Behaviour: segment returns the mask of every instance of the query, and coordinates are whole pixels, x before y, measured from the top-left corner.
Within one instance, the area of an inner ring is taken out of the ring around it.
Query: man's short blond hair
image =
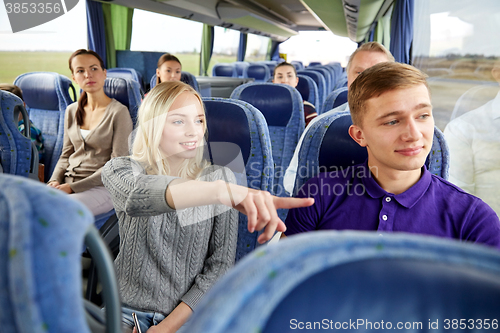
[[[362,72],[351,85],[348,91],[348,99],[353,125],[361,126],[363,118],[366,112],[366,102],[373,97],[377,97],[386,92],[397,89],[403,89],[412,87],[423,84],[429,89],[426,78],[428,76],[416,68],[410,65],[394,62],[383,62],[375,65]]]
[[[387,57],[387,61],[390,62],[394,62],[395,60],[394,56],[381,44],[377,42],[369,42],[363,44],[359,47],[352,53],[350,57],[347,65],[346,70],[348,72],[352,62],[354,58],[357,53],[362,51],[369,52],[377,52],[385,54]]]

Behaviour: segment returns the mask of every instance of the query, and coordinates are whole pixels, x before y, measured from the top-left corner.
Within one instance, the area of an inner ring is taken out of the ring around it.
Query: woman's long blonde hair
[[[202,107],[203,112],[205,113],[204,106],[201,97],[191,86],[179,81],[170,81],[161,83],[156,86],[151,90],[143,101],[138,112],[138,119],[136,131],[132,149],[132,158],[144,165],[148,174],[171,175],[169,164],[160,148],[160,144],[167,115],[176,98],[184,92],[192,93],[199,101]],[[181,166],[179,174],[173,176],[179,176],[183,178],[197,179],[200,173],[209,163],[203,159],[203,146],[199,146],[195,157],[184,161]],[[204,122],[204,134],[207,131],[206,122]]]

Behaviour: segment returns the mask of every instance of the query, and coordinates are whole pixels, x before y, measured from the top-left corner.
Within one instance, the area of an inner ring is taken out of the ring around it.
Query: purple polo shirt
[[[482,243],[500,248],[500,222],[495,212],[480,199],[467,193],[456,186],[432,174],[424,167],[420,180],[408,190],[397,195],[387,192],[380,187],[371,174],[366,163],[352,166],[344,170],[324,173],[312,178],[301,188],[297,197],[311,197],[315,199],[315,204],[309,207],[293,209],[289,211],[286,221],[287,230],[285,236],[315,230],[333,229],[338,230],[369,230],[387,232],[405,232],[438,236]]]

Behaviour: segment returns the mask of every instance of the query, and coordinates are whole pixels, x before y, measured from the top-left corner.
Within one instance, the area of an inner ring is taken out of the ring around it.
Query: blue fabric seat
[[[19,97],[9,92],[0,90],[0,163],[4,173],[28,177],[36,171],[35,177],[38,177],[38,151],[33,151],[33,147],[29,133],[23,135],[18,129],[17,113],[16,110],[20,109],[24,109],[23,102]],[[36,167],[32,160],[36,158]],[[27,126],[25,130],[29,130],[29,126]]]
[[[49,179],[57,163],[63,147],[64,125],[64,117],[67,106],[73,102],[69,92],[70,89],[75,90],[70,80],[64,76],[56,73],[48,72],[34,72],[22,74],[15,79],[14,84],[21,88],[26,106],[30,119],[34,124],[41,131],[44,138],[45,158],[45,181]]]
[[[109,68],[111,69],[107,69],[107,77],[111,78],[115,77],[127,79],[136,81],[140,85],[142,94],[145,91],[142,76],[140,73],[133,68]]]
[[[304,66],[302,62],[300,61],[291,61],[290,63],[295,67],[297,71],[305,68],[304,67]]]
[[[141,101],[140,86],[136,81],[127,79],[119,78],[106,78],[104,86],[104,91],[106,95],[117,100],[128,108],[134,125],[135,126],[137,118],[137,114]]]
[[[338,89],[337,89],[332,92],[327,96],[325,101],[319,113],[319,114],[324,113],[337,107],[345,103],[347,103],[348,91],[347,87],[343,87]]]
[[[272,148],[272,154],[275,166],[274,185],[272,193],[278,196],[289,196],[283,187],[283,179],[285,171],[288,167],[299,139],[305,127],[303,104],[300,93],[295,89],[287,85],[267,83],[249,83],[238,87],[232,93],[231,98],[239,99],[248,102],[262,112],[266,120],[269,130]],[[286,215],[286,212],[281,212],[280,217]]]
[[[308,66],[307,67],[307,68],[312,67],[321,66],[322,64],[321,62],[313,61],[311,62],[310,62]]]
[[[336,83],[335,86],[335,90],[342,88],[347,88],[348,82],[348,80],[346,76],[344,75],[342,75]]]
[[[319,73],[318,72],[305,69],[306,70],[301,70],[297,72],[297,74],[304,75],[309,77],[313,79],[316,84],[318,89],[318,93],[319,101],[320,105],[323,105],[327,95],[326,82],[324,76]]]
[[[389,332],[395,330],[399,322],[411,324],[403,331],[414,332],[425,331],[450,332],[453,318],[465,318],[469,319],[488,318],[491,327],[491,318],[497,318],[500,305],[500,254],[498,250],[481,245],[434,237],[401,233],[379,235],[373,232],[335,231],[316,231],[290,237],[272,246],[260,248],[248,256],[218,282],[202,299],[185,329],[192,333],[206,333],[295,332],[299,330],[318,332],[342,330],[366,332]],[[380,328],[382,320],[385,324],[384,329]],[[305,329],[308,321],[311,328]],[[431,321],[435,328],[430,330]]]
[[[190,85],[192,87],[198,92],[200,93],[200,88],[196,78],[194,75],[188,72],[182,71],[181,74],[181,81],[185,83]],[[155,85],[156,87],[157,76],[155,73],[151,78],[150,81],[150,86],[151,90]]]
[[[238,76],[235,65],[232,63],[218,63],[213,66],[212,71],[212,76],[237,77],[239,77]]]
[[[326,69],[321,66],[314,66],[309,68],[306,70],[319,72],[324,78],[325,80],[326,91],[326,95],[325,96],[330,93],[333,89],[333,82],[334,78],[332,78],[330,71]]]
[[[341,111],[325,117],[308,127],[307,132],[299,152],[297,174],[293,191],[293,195],[296,195],[301,186],[309,179],[322,172],[329,171],[331,167],[339,170],[353,165],[362,163],[366,160],[368,156],[366,148],[360,146],[349,136],[348,129],[352,124],[352,120],[349,111]],[[425,164],[428,170],[432,173],[444,179],[448,179],[449,171],[449,151],[442,132],[435,126],[433,143]]]
[[[240,100],[217,98],[204,98],[208,131],[208,138],[209,156],[213,164],[228,166],[236,176],[238,184],[254,189],[268,191],[272,188],[274,171],[271,143],[266,121],[262,113],[250,104]],[[246,215],[239,213],[239,223],[236,262],[259,245],[257,241],[258,233],[249,233],[247,228],[248,220]]]
[[[245,77],[243,75],[245,68],[247,68],[250,64],[249,62],[241,61],[237,61],[233,63],[236,69],[238,77],[241,78]]]
[[[0,178],[0,309],[0,319],[3,332],[68,332],[85,333],[90,332],[87,324],[81,292],[82,288],[81,251],[84,239],[92,253],[99,258],[99,266],[107,304],[106,318],[109,325],[107,332],[121,332],[121,311],[117,284],[112,261],[96,229],[92,226],[93,216],[84,205],[58,190],[49,187],[39,182],[21,177],[2,174]]]
[[[303,100],[308,102],[315,106],[315,110],[320,110],[319,98],[318,93],[318,89],[316,84],[313,79],[309,77],[304,75],[298,74],[299,81],[296,88],[301,95]]]
[[[271,77],[271,73],[269,68],[266,64],[260,63],[252,63],[244,70],[243,77],[246,78],[254,78],[256,83],[257,82],[267,82]]]
[[[273,76],[274,70],[276,66],[279,63],[276,61],[260,61],[256,63],[261,63],[266,65],[269,69],[271,77]]]

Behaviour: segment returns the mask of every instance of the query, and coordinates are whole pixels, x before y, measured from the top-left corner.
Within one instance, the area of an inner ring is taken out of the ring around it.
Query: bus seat
[[[92,225],[93,219],[92,215],[85,206],[61,192],[36,181],[17,176],[2,174],[0,178],[0,306],[0,319],[3,332],[90,332],[88,322],[99,331],[104,331],[104,327],[87,316],[82,298],[81,249],[85,239],[93,255],[99,258],[99,266],[107,310],[106,317],[108,332],[121,332],[121,310],[117,284],[112,261],[96,230]]]
[[[234,77],[238,77],[238,76],[235,65],[232,63],[218,63],[213,66],[212,71],[212,76],[217,76]]]
[[[335,86],[335,90],[345,87],[347,88],[348,80],[346,76],[344,75],[336,82]]]
[[[313,61],[312,62],[311,61],[307,67],[307,68],[311,67],[320,66],[323,64],[321,62]]]
[[[30,119],[41,131],[44,139],[45,157],[45,169],[44,180],[49,180],[61,154],[63,146],[64,126],[64,117],[67,106],[73,103],[68,90],[72,89],[74,97],[76,101],[76,93],[70,79],[57,73],[47,72],[33,72],[22,74],[15,79],[14,84],[20,87],[23,93],[24,100]]]
[[[249,62],[241,61],[238,61],[234,62],[234,63],[237,73],[237,77],[242,78],[243,78],[244,69],[248,67],[250,64]]]
[[[266,65],[269,69],[271,77],[272,75],[273,77],[274,70],[277,64],[277,61],[260,61],[256,63],[261,63]]]
[[[200,88],[196,78],[194,75],[188,72],[182,71],[181,74],[181,81],[193,87],[196,91],[200,93]],[[150,86],[151,90],[154,86],[156,86],[157,75],[155,74],[151,77],[150,82]]]
[[[140,85],[141,89],[141,93],[143,94],[144,90],[144,86],[141,73],[132,68],[109,68],[111,69],[107,69],[107,77],[112,78],[117,77],[136,81]]]
[[[212,163],[226,166],[232,169],[236,176],[239,184],[254,189],[268,191],[272,188],[274,165],[270,138],[266,121],[261,112],[251,105],[240,100],[217,98],[204,98],[206,113],[208,133],[208,141]],[[257,241],[259,233],[249,233],[247,227],[247,216],[239,212],[239,225],[236,258],[236,262],[259,245]]]
[[[248,66],[248,67],[244,69],[244,73],[243,74],[244,78],[254,78],[256,83],[257,82],[267,82],[271,77],[271,73],[269,68],[266,64],[260,63],[253,63]]]
[[[324,77],[320,73],[306,69],[305,70],[301,70],[297,71],[297,74],[308,76],[313,79],[316,84],[318,88],[318,96],[320,105],[323,105],[327,95],[326,82]]]
[[[23,105],[23,101],[17,96],[9,92],[0,90],[0,163],[3,169],[2,173],[5,173],[38,179],[38,152],[30,138],[30,126],[25,126],[26,133],[24,134],[18,131],[18,112],[22,112],[25,124],[29,124],[29,119]]]
[[[129,109],[130,115],[134,125],[134,127],[136,122],[138,109],[141,103],[141,96],[139,83],[133,80],[115,77],[116,78],[106,78],[104,86],[104,91],[108,97],[115,99],[124,105]]]
[[[320,107],[318,93],[318,89],[316,83],[309,77],[304,75],[298,74],[299,81],[296,88],[301,95],[303,100],[308,102],[315,106],[315,109],[319,111]]]
[[[297,71],[305,68],[304,67],[304,66],[302,62],[300,61],[291,61],[290,63],[295,67]]]
[[[322,66],[314,66],[307,69],[307,70],[311,71],[315,71],[320,73],[323,77],[325,81],[325,85],[326,93],[325,97],[326,99],[326,95],[330,93],[333,89],[333,79],[330,72],[326,69],[321,67]]]
[[[328,95],[324,103],[322,108],[319,113],[320,114],[324,113],[337,107],[345,103],[347,103],[347,99],[348,93],[347,87],[343,87],[335,90]]]
[[[347,231],[315,231],[292,236],[273,245],[259,248],[242,261],[212,287],[198,305],[186,328],[190,333],[269,332],[291,333],[300,330],[319,332],[325,330],[340,330],[369,332],[394,330],[398,327],[408,332],[431,331],[446,332],[461,322],[452,322],[453,318],[497,318],[500,305],[500,251],[486,246],[430,236],[400,233],[385,233],[381,235],[373,232]]]
[[[249,83],[238,87],[233,92],[231,98],[242,100],[251,104],[259,110],[264,116],[268,125],[271,141],[272,149],[272,154],[275,166],[274,185],[272,193],[278,196],[286,196],[290,195],[283,189],[283,179],[285,171],[288,167],[298,141],[305,127],[304,115],[302,98],[299,92],[295,89],[287,85],[267,83]],[[282,211],[280,217],[286,215],[286,211]]]
[[[366,148],[360,146],[349,136],[348,129],[352,124],[352,120],[349,111],[340,111],[327,116],[314,123],[312,126],[308,127],[307,132],[299,152],[297,175],[294,186],[293,195],[296,195],[301,187],[307,180],[321,172],[332,171],[341,169],[364,162],[368,156]],[[445,141],[443,133],[435,126],[433,143],[425,164],[427,168],[431,173],[444,179],[448,179],[449,163],[449,156],[448,147]]]

